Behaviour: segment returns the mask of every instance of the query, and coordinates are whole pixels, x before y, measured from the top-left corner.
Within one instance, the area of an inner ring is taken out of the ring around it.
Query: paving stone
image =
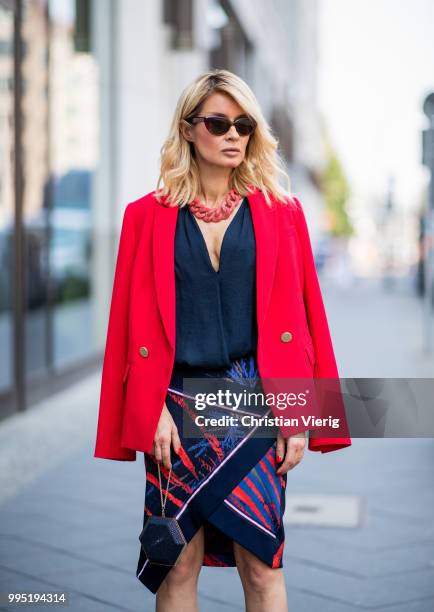
[[[144,587],[136,577],[134,572],[129,573],[124,571],[102,567],[95,567],[97,568],[73,572],[65,575],[64,583],[69,588],[82,595],[86,595],[90,597],[95,597],[100,601],[106,601],[112,605],[116,605],[122,608],[128,608],[135,611],[143,609],[146,602],[153,602],[154,598],[150,592]]]
[[[286,497],[286,506],[283,520],[286,525],[311,525],[354,528],[360,525],[362,518],[362,510],[359,496],[338,495],[300,494],[288,493]]]
[[[236,568],[231,568],[219,567],[215,568],[209,567],[202,567],[199,577],[199,583],[198,588],[200,593],[204,595],[208,595],[213,597],[213,601],[220,600],[220,602],[229,604],[237,609],[244,609],[244,598],[242,585]]]
[[[318,538],[313,537],[309,529],[293,529],[289,531],[286,527],[286,536],[284,558],[284,564],[295,560],[306,565],[308,570],[310,565],[332,569],[337,572],[362,578],[364,577],[385,575],[404,572],[411,572],[429,568],[434,566],[434,546],[432,541],[425,541],[414,546],[382,551],[377,550],[373,551],[358,550],[356,555],[352,543],[336,543],[332,546],[326,546]]]
[[[380,612],[384,611],[387,612],[432,612],[434,609],[434,598],[425,598],[421,597],[421,598],[411,602],[407,601],[399,604],[390,606],[388,605],[374,608]]]
[[[305,565],[294,562],[288,567],[289,573],[285,572],[290,587],[296,589],[302,589],[317,596],[335,600],[345,604],[357,605],[367,607],[383,606],[402,603],[406,601],[414,601],[421,598],[421,594],[425,597],[434,597],[434,568],[427,569],[416,572],[387,576],[364,578],[356,578],[339,574],[334,571],[311,566],[307,573]]]

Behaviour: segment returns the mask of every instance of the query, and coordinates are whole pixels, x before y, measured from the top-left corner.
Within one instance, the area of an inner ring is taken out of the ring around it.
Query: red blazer
[[[124,214],[115,271],[102,373],[98,422],[94,457],[118,460],[136,460],[136,451],[152,452],[153,440],[170,381],[175,353],[175,297],[174,242],[178,207],[163,206],[157,202],[153,191],[127,205]],[[292,195],[295,206],[280,204],[272,197],[273,209],[269,208],[261,191],[257,188],[248,196],[256,240],[256,296],[258,335],[257,353],[259,377],[339,377],[302,204]],[[350,437],[309,438],[308,449],[325,452],[336,450],[351,445]],[[290,341],[282,341],[282,333],[289,333]]]

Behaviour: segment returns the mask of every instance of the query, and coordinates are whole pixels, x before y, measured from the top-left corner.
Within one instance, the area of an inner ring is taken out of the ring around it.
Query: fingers
[[[171,459],[171,445],[172,443],[176,453],[182,445],[179,437],[177,428],[170,413],[164,403],[163,409],[157,428],[154,439],[153,449],[153,453],[157,462],[162,463],[168,469],[172,468]]]
[[[164,434],[157,437],[154,442],[154,449],[153,453],[157,462],[161,463],[168,469],[170,469],[172,465],[171,462],[171,456],[170,452],[171,448],[172,434],[169,432],[168,434]]]
[[[276,473],[281,475],[286,473],[297,465],[302,460],[304,453],[306,442],[305,436],[302,437],[298,436],[290,436],[287,441],[287,447],[286,452],[283,463],[278,469]]]
[[[161,447],[160,443],[155,440],[154,439],[153,453],[155,457],[158,462],[161,462],[162,458],[162,454]]]
[[[169,470],[171,466],[170,451],[170,438],[168,439],[165,437],[160,437],[155,439],[153,449],[153,453],[157,462],[163,464]]]
[[[280,430],[278,432],[276,446],[276,459],[277,463],[281,463],[285,455],[285,451],[286,443],[284,438]]]
[[[173,447],[175,452],[178,453],[180,446],[181,448],[181,443],[176,425],[172,429],[172,441]]]
[[[171,467],[170,446],[170,439],[167,443],[166,441],[161,444],[162,455],[163,465],[168,469],[172,468]]]

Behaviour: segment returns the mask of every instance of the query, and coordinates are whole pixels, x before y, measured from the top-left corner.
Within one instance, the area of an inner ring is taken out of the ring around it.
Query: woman
[[[170,133],[162,149],[161,171],[156,190],[126,206],[116,267],[103,368],[95,457],[135,461],[137,451],[143,451],[146,469],[144,526],[149,515],[161,515],[164,492],[166,516],[176,517],[188,543],[174,567],[152,564],[141,547],[136,577],[157,596],[157,610],[197,610],[197,582],[201,566],[237,566],[243,587],[248,611],[287,610],[283,568],[285,490],[288,472],[302,460],[306,439],[301,427],[291,436],[283,426],[259,437],[257,427],[229,425],[221,435],[197,423],[193,395],[184,389],[186,379],[224,381],[225,388],[264,389],[263,378],[309,379],[323,377],[338,379],[338,374],[303,210],[300,201],[281,187],[277,180],[279,173],[286,177],[275,140],[248,85],[227,70],[213,70],[200,76],[184,90],[177,105]],[[335,431],[322,429],[320,437],[309,436],[309,449],[327,452],[351,445],[343,417],[339,437]],[[212,415],[222,415],[229,407],[220,405],[209,410]]]

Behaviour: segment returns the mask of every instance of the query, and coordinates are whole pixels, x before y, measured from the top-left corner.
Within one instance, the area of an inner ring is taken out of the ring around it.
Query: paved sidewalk
[[[55,398],[0,425],[0,572],[0,591],[20,591],[67,590],[70,594],[72,611],[99,612],[117,610],[136,612],[154,610],[154,598],[135,577],[144,499],[144,470],[142,453],[136,463],[99,460],[92,458],[96,423],[99,376],[92,376]],[[362,524],[356,528],[344,528],[287,526],[284,563],[290,610],[341,612],[361,610],[383,610],[389,612],[431,612],[434,608],[434,443],[432,439],[354,440],[352,447],[331,454],[306,453],[302,463],[288,474],[288,500],[292,493],[346,494],[360,496],[362,503]],[[341,376],[370,376],[375,365],[376,376],[434,376],[434,360],[423,355],[418,340],[418,301],[403,291],[385,298],[375,286],[365,285],[349,290],[326,287],[325,295]],[[202,568],[199,586],[201,610],[208,612],[245,610],[242,590],[236,568]],[[35,606],[27,609],[46,611],[47,607]]]

